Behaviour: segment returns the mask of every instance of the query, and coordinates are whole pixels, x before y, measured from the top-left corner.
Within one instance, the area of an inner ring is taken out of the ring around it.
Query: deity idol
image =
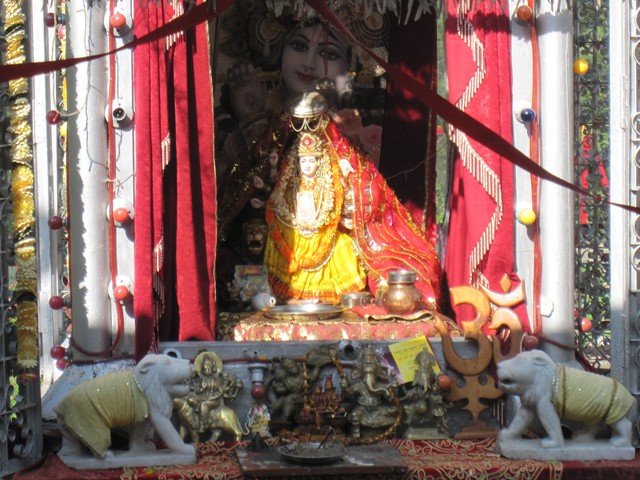
[[[325,100],[316,92],[304,94],[293,102],[289,112],[290,126],[298,136],[286,151],[272,192],[266,204],[266,218],[269,230],[265,259],[272,291],[281,300],[315,300],[334,303],[345,293],[363,290],[366,284],[374,295],[380,286],[385,286],[389,271],[410,268],[418,273],[417,286],[427,304],[434,306],[439,294],[441,269],[434,247],[425,237],[372,163],[341,134],[336,124],[328,118]]]

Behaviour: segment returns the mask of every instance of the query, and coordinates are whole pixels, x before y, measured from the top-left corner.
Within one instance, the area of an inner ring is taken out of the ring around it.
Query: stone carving
[[[519,396],[522,404],[510,426],[499,433],[499,443],[504,443],[511,439],[519,439],[536,416],[540,421],[548,436],[540,441],[540,446],[546,449],[554,449],[564,447],[565,441],[561,427],[561,420],[577,421],[584,427],[572,435],[571,442],[583,444],[595,442],[595,437],[602,423],[611,426],[612,434],[608,444],[609,448],[631,446],[632,424],[625,416],[633,405],[634,397],[614,379],[557,364],[544,352],[537,350],[521,353],[514,358],[498,364],[499,387],[507,394]],[[602,458],[597,455],[588,455],[587,459]]]
[[[113,468],[117,466],[139,466],[195,463],[195,447],[184,442],[170,421],[174,398],[188,393],[187,381],[192,374],[192,366],[187,360],[177,359],[164,355],[150,354],[143,358],[134,369],[111,373],[82,383],[74,388],[55,408],[63,435],[63,441],[59,456],[66,463],[75,468]],[[115,427],[130,427],[129,450],[125,455],[115,455],[109,448],[111,444],[111,430]],[[170,451],[163,450],[161,455],[152,455],[157,449],[153,439],[154,431]],[[98,459],[90,458],[89,451]],[[92,461],[84,461],[88,456]]]

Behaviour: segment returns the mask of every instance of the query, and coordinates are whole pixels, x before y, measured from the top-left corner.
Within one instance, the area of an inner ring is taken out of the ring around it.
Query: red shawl
[[[380,277],[387,279],[390,271],[400,269],[410,269],[417,272],[418,279],[416,286],[426,299],[433,301],[439,299],[441,268],[434,247],[425,237],[374,165],[365,158],[363,154],[352,148],[347,138],[341,134],[335,123],[330,122],[327,128],[327,133],[339,156],[349,160],[354,171],[350,176],[350,182],[353,187],[355,210],[353,234],[365,263],[369,269],[368,283],[371,291],[375,293]]]

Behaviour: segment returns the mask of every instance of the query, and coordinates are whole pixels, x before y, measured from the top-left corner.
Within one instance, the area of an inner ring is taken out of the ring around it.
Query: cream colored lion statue
[[[114,457],[109,448],[111,444],[111,427],[129,427],[129,452],[149,452],[157,450],[152,438],[155,431],[171,453],[195,456],[195,447],[183,441],[170,420],[173,407],[173,398],[189,394],[188,381],[194,369],[188,360],[178,359],[166,355],[148,354],[132,369],[119,371],[91,379],[76,386],[55,408],[63,434],[63,443],[60,452],[61,458],[87,455],[82,446],[87,447],[97,458]]]
[[[535,350],[521,353],[512,359],[501,362],[498,366],[497,374],[499,381],[498,386],[504,393],[520,396],[521,406],[509,427],[500,432],[499,439],[520,438],[535,418],[539,419],[548,436],[541,441],[541,446],[547,448],[562,447],[565,443],[561,426],[561,419],[576,421],[584,425],[583,429],[573,434],[571,440],[577,442],[593,441],[602,421],[612,428],[611,444],[617,446],[631,446],[632,424],[625,416],[634,404],[634,397],[614,379],[557,364],[545,353],[539,350]]]

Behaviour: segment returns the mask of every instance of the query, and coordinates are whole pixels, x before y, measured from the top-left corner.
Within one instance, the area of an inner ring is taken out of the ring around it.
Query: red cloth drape
[[[445,268],[449,286],[470,285],[483,285],[500,292],[499,281],[504,274],[512,276],[514,267],[514,247],[513,243],[514,221],[513,202],[514,198],[513,167],[511,163],[459,131],[451,129],[450,133],[458,151],[453,170],[449,229],[446,249]],[[467,0],[449,0],[447,4],[448,16],[446,23],[446,52],[449,94],[450,101],[510,142],[512,137],[510,38],[509,17],[499,4],[490,0],[473,1]],[[470,319],[472,312],[468,309],[457,307],[458,321]],[[522,319],[526,319],[526,311],[521,307],[518,311]]]
[[[427,226],[431,234],[435,233],[431,229],[435,222],[435,170],[436,160],[434,154],[435,126],[431,120],[431,110],[420,101],[396,78],[392,77],[388,82],[381,150],[380,172],[388,179],[389,185],[401,200],[410,210],[418,224]],[[423,15],[418,21],[402,22],[390,21],[389,63],[396,66],[426,84],[435,87],[436,35],[436,26],[435,15]],[[419,45],[419,48],[407,48],[408,45]]]
[[[213,269],[216,243],[216,203],[213,146],[213,112],[207,24],[200,24],[195,29],[167,39],[138,47],[134,52],[134,76],[136,153],[135,202],[135,279],[134,314],[136,321],[136,356],[141,357],[154,348],[158,338],[212,340],[215,324],[215,281]],[[181,1],[167,2],[136,2],[134,14],[134,35],[142,36],[184,12]],[[165,309],[166,304],[176,308]]]
[[[161,283],[163,217],[162,172],[163,168],[162,151],[163,140],[169,136],[168,125],[166,70],[164,55],[164,41],[159,41],[140,46],[134,52],[134,73],[136,161],[135,194],[136,215],[134,224],[135,234],[135,288],[134,292],[135,342],[136,355],[139,359],[155,347],[157,339],[157,321],[162,309],[158,287]],[[156,29],[170,19],[170,13],[165,11],[163,2],[136,2],[134,13],[134,35],[140,36]],[[154,256],[156,246],[158,254]]]

